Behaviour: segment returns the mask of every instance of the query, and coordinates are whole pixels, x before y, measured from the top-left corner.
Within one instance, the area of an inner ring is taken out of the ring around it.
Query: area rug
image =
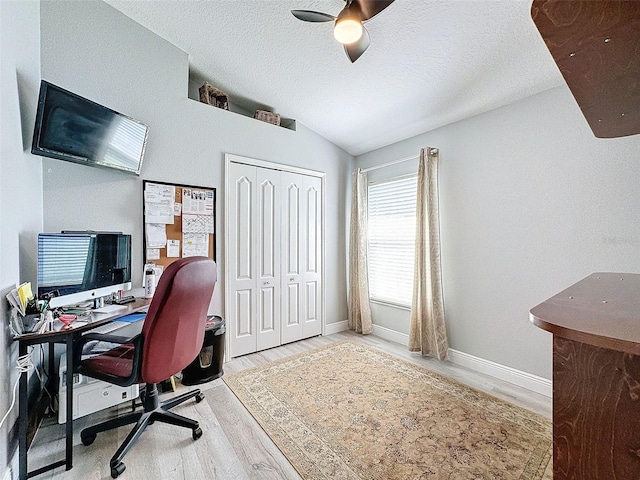
[[[550,420],[461,384],[421,367],[355,341],[346,340],[223,377],[227,384],[304,479],[368,479],[384,480],[401,479],[473,479],[528,480],[551,479],[552,429]]]

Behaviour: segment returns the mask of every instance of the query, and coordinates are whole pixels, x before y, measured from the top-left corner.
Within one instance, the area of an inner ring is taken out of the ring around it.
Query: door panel
[[[299,231],[300,217],[299,213],[300,199],[300,187],[297,183],[299,180],[295,174],[283,174],[283,180],[287,183],[286,192],[286,197],[285,220],[284,222],[286,234],[285,250],[287,259],[285,275],[297,275],[300,271],[300,250]]]
[[[320,229],[320,224],[321,220],[319,216],[320,212],[319,207],[319,191],[312,185],[305,187],[306,227],[306,231],[304,237],[306,241],[306,265],[305,272],[311,272],[316,273],[318,269],[319,236],[317,234]]]
[[[257,240],[260,244],[259,252],[261,253],[260,266],[260,273],[261,279],[268,278],[275,278],[276,272],[277,255],[279,247],[276,236],[278,234],[279,222],[276,221],[279,214],[276,207],[276,186],[270,179],[264,179],[260,184],[259,207],[259,228]]]
[[[297,329],[296,327],[300,326],[299,305],[299,297],[300,297],[298,284],[287,284],[285,299],[285,314],[284,318],[285,322],[284,326],[287,334],[292,335]],[[298,339],[296,335],[286,339],[286,341],[291,341]]]
[[[282,343],[289,343],[303,338],[302,313],[303,300],[302,295],[303,290],[300,284],[302,266],[301,261],[305,258],[302,250],[303,244],[301,237],[301,217],[304,213],[301,209],[301,194],[303,190],[303,176],[298,174],[281,172],[281,183],[285,192],[285,205],[283,205],[283,229],[286,233],[282,241],[283,255],[286,259],[283,266],[283,289],[286,293],[283,304]]]
[[[273,347],[279,344],[279,319],[275,313],[280,310],[276,306],[279,300],[274,296],[274,287],[261,287],[260,292],[258,318],[257,350]],[[276,331],[276,341],[275,345],[271,345],[266,339],[274,333]]]
[[[318,286],[317,282],[306,282],[305,303],[305,321],[308,322],[317,320],[317,315],[318,311],[317,307],[318,293]]]
[[[235,194],[236,208],[235,222],[237,229],[235,238],[236,252],[236,279],[241,280],[251,280],[253,265],[252,258],[253,248],[251,244],[252,234],[252,224],[253,198],[252,189],[254,182],[248,177],[241,175],[237,180],[235,186],[236,190]]]
[[[228,215],[230,220],[228,253],[229,263],[229,289],[228,324],[233,327],[228,329],[231,334],[230,343],[230,356],[238,356],[256,351],[256,333],[257,329],[255,292],[257,287],[256,248],[253,241],[255,228],[256,194],[256,172],[255,167],[230,163],[229,182],[230,191],[227,197],[229,201]]]
[[[300,282],[305,285],[305,298],[303,328],[302,334],[304,338],[321,334],[322,330],[322,287],[321,283],[322,255],[322,181],[319,177],[304,176],[303,183],[304,192],[303,199],[303,206],[304,216],[302,237],[304,241],[304,256],[305,260]]]
[[[258,201],[257,236],[255,240],[258,244],[257,252],[259,269],[258,286],[260,290],[257,322],[259,327],[257,337],[257,350],[269,348],[280,345],[281,337],[281,311],[280,304],[281,300],[280,269],[281,231],[280,212],[280,172],[273,170],[261,168],[256,168],[256,177],[259,188]]]
[[[236,290],[235,295],[235,302],[236,322],[235,337],[239,339],[243,339],[254,335],[254,329],[251,320],[252,316],[253,302],[252,303],[253,294],[252,290]]]

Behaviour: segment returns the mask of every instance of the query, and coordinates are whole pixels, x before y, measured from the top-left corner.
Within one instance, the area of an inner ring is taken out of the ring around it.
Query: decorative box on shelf
[[[229,110],[228,97],[226,93],[215,87],[205,82],[199,89],[200,102],[208,104],[225,110]]]
[[[267,111],[260,110],[256,110],[254,118],[264,122],[279,126],[281,121],[281,118],[279,114]]]

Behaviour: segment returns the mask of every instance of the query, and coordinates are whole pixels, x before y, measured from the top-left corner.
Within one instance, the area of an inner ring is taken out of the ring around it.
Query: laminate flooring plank
[[[209,391],[208,401],[226,436],[241,460],[250,479],[287,479],[296,480],[301,478],[284,456],[236,397],[227,387]]]
[[[275,479],[300,480],[301,478],[285,457],[249,413],[242,404],[228,388],[210,390],[207,400],[234,450],[241,460],[250,478],[264,480]]]
[[[185,477],[185,479],[196,478],[228,480],[243,480],[251,478],[244,470],[242,460],[236,451],[222,427],[219,416],[213,411],[206,397],[216,397],[216,392],[228,389],[221,379],[216,387],[204,390],[205,400],[198,403],[187,403],[173,409],[177,413],[198,420],[203,431],[203,436],[194,443],[199,447],[195,450],[197,458],[193,463],[202,467],[198,475]]]
[[[248,479],[243,470],[240,462],[226,438],[220,430],[220,426],[206,401],[195,404],[195,400],[173,408],[173,412],[192,418],[197,418],[203,431],[202,437],[195,442],[192,438],[191,430],[157,422],[149,426],[136,445],[124,459],[130,478],[141,479],[185,480],[196,479],[243,480]],[[186,387],[178,390],[177,394],[186,391]]]
[[[115,445],[118,437],[117,431],[106,432],[98,437],[95,443],[90,447],[86,447],[80,443],[79,432],[88,425],[100,422],[117,414],[118,408],[111,408],[74,421],[73,460],[73,469],[66,473],[62,468],[39,475],[38,479],[60,478],[97,479],[109,474],[109,460],[112,454],[108,449],[111,444]],[[29,453],[30,470],[49,463],[64,454],[65,443],[64,438],[64,425],[57,425],[57,418],[49,417],[44,420],[38,432],[38,436],[34,441]],[[87,455],[87,448],[91,448],[91,454]]]
[[[193,441],[190,429],[177,427],[156,422],[147,429],[124,459],[126,469],[120,479],[133,478],[141,480],[173,479],[188,480],[198,479],[241,480],[250,479],[230,444],[229,444],[206,400],[197,404],[193,399],[171,410],[181,415],[198,419],[204,435],[197,441]],[[83,446],[78,433],[87,426],[98,423],[110,417],[103,411],[74,421],[74,468],[67,472],[60,468],[37,477],[43,479],[57,478],[71,479],[110,478],[110,459],[131,429],[132,425],[100,433],[92,445]],[[52,424],[41,428],[41,434],[30,451],[30,470],[59,459],[64,451],[64,434],[57,425]],[[176,395],[188,391],[188,387],[179,387]],[[109,411],[111,417],[117,416],[118,408]],[[173,395],[161,395],[161,401]],[[129,409],[119,409],[123,413]]]

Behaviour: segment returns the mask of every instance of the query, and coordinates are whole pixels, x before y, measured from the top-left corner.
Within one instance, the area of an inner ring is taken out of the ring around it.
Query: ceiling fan
[[[297,18],[303,21],[316,23],[334,21],[334,38],[344,45],[345,52],[352,63],[356,61],[365,51],[368,47],[370,43],[370,37],[363,23],[369,20],[389,6],[395,0],[345,0],[346,4],[345,8],[335,17],[329,14],[310,10],[292,10],[291,13]]]

